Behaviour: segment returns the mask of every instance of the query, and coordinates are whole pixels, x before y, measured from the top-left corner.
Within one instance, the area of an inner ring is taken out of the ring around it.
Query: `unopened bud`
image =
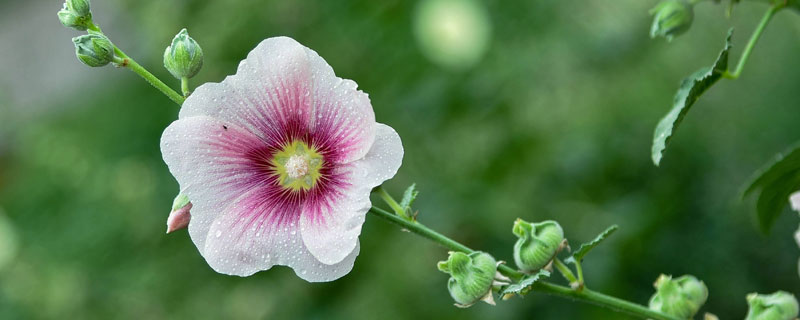
[[[82,31],[87,29],[91,21],[91,16],[89,0],[68,0],[64,2],[63,7],[58,13],[59,19],[64,26]]]
[[[114,47],[108,38],[100,33],[89,31],[89,34],[73,38],[73,40],[76,50],[76,54],[79,60],[85,64],[92,67],[97,67],[104,66],[113,61],[114,55]]]
[[[452,297],[455,301],[457,307],[468,307],[481,300],[494,305],[492,294],[492,286],[497,270],[497,264],[495,260],[491,255],[481,252],[474,252],[470,254],[459,252],[450,252],[448,260],[439,262],[437,266],[440,271],[450,274],[451,276],[448,282],[448,289]]]
[[[745,320],[788,320],[795,319],[798,315],[798,302],[792,294],[783,291],[779,291],[772,294],[766,295],[762,295],[755,293],[749,294],[747,298],[749,309]]]
[[[190,78],[196,75],[200,70],[203,64],[203,51],[197,42],[189,36],[187,31],[184,27],[173,39],[171,45],[166,48],[164,55],[164,65],[169,72],[175,77],[179,79],[186,77]]]
[[[654,38],[659,36],[664,37],[669,41],[675,36],[679,35],[687,31],[691,26],[693,19],[693,6],[686,0],[665,0],[649,11],[654,17],[653,23],[651,27],[650,36]]]
[[[192,204],[187,196],[183,194],[179,194],[174,200],[171,212],[167,220],[167,229],[166,233],[170,233],[177,230],[187,227],[191,219],[190,209],[192,208]]]
[[[530,272],[538,270],[546,266],[551,261],[561,248],[564,237],[563,230],[557,222],[550,220],[532,224],[517,218],[511,231],[519,238],[515,244],[513,253],[515,262],[518,268],[525,272]]]
[[[670,276],[661,274],[654,285],[656,292],[651,298],[649,304],[649,308],[663,313],[685,319],[693,317],[705,302],[708,296],[708,291],[706,285],[701,281],[690,275],[685,275],[674,279]]]

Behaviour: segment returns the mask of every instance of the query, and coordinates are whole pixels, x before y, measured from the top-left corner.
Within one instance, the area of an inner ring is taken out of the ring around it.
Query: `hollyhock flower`
[[[192,203],[189,233],[199,251],[213,269],[221,273],[244,277],[279,264],[291,267],[298,276],[308,281],[331,281],[349,273],[359,252],[358,236],[370,205],[370,190],[395,175],[402,161],[403,150],[399,136],[391,127],[376,122],[369,98],[353,81],[338,78],[328,64],[315,52],[290,38],[279,37],[264,40],[241,62],[235,75],[229,76],[220,83],[208,83],[201,86],[186,100],[177,119],[162,133],[161,148],[165,162]]]

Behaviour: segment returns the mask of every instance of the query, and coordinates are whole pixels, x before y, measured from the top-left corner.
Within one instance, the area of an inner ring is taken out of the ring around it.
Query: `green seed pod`
[[[530,272],[538,270],[550,263],[559,250],[564,237],[562,228],[557,222],[550,220],[532,224],[517,218],[511,231],[519,238],[515,244],[513,253],[515,262],[518,268],[525,272]]]
[[[173,39],[171,45],[166,48],[164,55],[164,65],[169,72],[175,77],[179,79],[185,77],[190,78],[196,75],[202,67],[203,63],[203,51],[197,42],[189,36],[187,31],[184,27]]]
[[[497,271],[497,264],[495,260],[491,255],[481,252],[474,252],[470,254],[466,254],[461,252],[450,252],[447,261],[440,261],[437,266],[440,271],[450,274],[451,276],[448,282],[448,289],[457,306],[462,307],[468,307],[482,299],[490,304],[494,304],[491,291],[493,282]]]
[[[703,282],[690,275],[685,275],[674,279],[670,276],[661,274],[654,285],[656,292],[651,298],[649,304],[650,309],[681,318],[690,318],[694,316],[705,302],[708,296],[708,292],[707,288]]]
[[[768,295],[760,295],[756,293],[752,293],[747,296],[749,310],[745,320],[788,320],[795,319],[798,315],[799,309],[797,300],[792,294],[782,291],[778,291]]]
[[[76,50],[76,54],[79,60],[85,64],[92,67],[97,67],[104,66],[113,61],[114,55],[114,46],[107,37],[97,32],[89,31],[89,34],[73,38],[73,40]]]
[[[650,36],[654,38],[659,36],[664,37],[669,41],[674,37],[686,32],[691,26],[693,19],[693,6],[687,0],[666,0],[659,3],[657,6],[650,10],[650,13],[655,16],[651,27]]]
[[[91,21],[91,14],[88,0],[67,0],[63,5],[62,9],[57,14],[59,19],[64,26],[78,30],[83,31],[87,29]]]

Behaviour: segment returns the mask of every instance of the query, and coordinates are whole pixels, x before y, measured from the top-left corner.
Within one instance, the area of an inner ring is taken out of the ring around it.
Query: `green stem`
[[[579,260],[581,259],[575,259],[574,263],[576,268],[578,279],[578,286],[577,290],[582,290],[585,286],[584,278],[583,273],[582,267],[580,262]]]
[[[191,93],[189,88],[188,79],[187,77],[183,77],[179,80],[181,80],[181,88],[183,95],[184,98],[187,98],[190,94]]]
[[[579,282],[578,281],[572,271],[557,258],[553,259],[553,261],[555,268],[571,283],[569,284],[575,283]]]
[[[776,12],[777,12],[785,7],[785,2],[780,4],[775,4],[766,11],[760,22],[754,31],[744,49],[737,65],[733,73],[726,71],[722,74],[725,78],[736,79],[740,76],[743,69],[746,64],[751,53],[766,27],[769,23]]]
[[[539,281],[534,284],[533,290],[543,293],[568,298],[574,300],[593,304],[644,319],[669,320],[679,320],[678,318],[649,309],[647,307],[586,289],[579,291],[563,286],[543,281]],[[373,206],[369,212],[402,228],[439,244],[450,250],[472,253],[474,250],[417,222],[404,219],[395,214]],[[501,274],[518,281],[524,274],[505,265],[499,265],[498,270]]]
[[[115,53],[114,62],[118,67],[124,67],[129,69],[137,74],[154,87],[160,91],[177,104],[181,106],[185,100],[184,96],[180,95],[134,60],[128,56],[115,45],[114,48]],[[97,25],[90,21],[88,25],[88,29],[97,32],[102,33],[102,30]]]
[[[378,193],[381,198],[391,207],[396,214],[406,219],[408,219],[404,208],[398,203],[396,201],[390,194],[388,194],[382,186],[377,186],[373,191]]]
[[[122,64],[117,64],[121,67],[125,67],[137,74],[154,87],[160,91],[177,104],[181,106],[185,100],[183,96],[175,91],[131,58],[129,57],[117,47],[115,45],[115,54],[123,60]]]

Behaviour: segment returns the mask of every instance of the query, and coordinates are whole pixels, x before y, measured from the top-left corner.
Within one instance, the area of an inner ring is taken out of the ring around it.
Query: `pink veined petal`
[[[313,78],[313,102],[312,106],[310,130],[316,144],[325,149],[333,150],[333,153],[328,155],[328,160],[337,163],[347,163],[362,158],[367,153],[375,138],[375,116],[371,103],[367,94],[357,89],[357,84],[351,80],[338,78],[325,60],[314,51],[305,47],[310,61]]]
[[[230,204],[212,224],[206,236],[205,247],[201,250],[205,259],[214,270],[221,273],[240,276],[249,276],[256,272],[269,269],[275,265],[283,265],[291,267],[298,276],[308,281],[329,281],[334,280],[348,273],[352,269],[354,261],[359,252],[358,244],[338,263],[330,265],[319,262],[304,246],[296,223],[276,224],[269,221],[270,217],[280,208],[262,198],[256,189],[245,194]]]
[[[319,199],[311,199],[303,209],[300,225],[303,241],[310,252],[321,262],[327,264],[334,264],[342,261],[357,244],[366,213],[371,205],[369,198],[370,190],[394,176],[402,163],[403,149],[400,137],[392,128],[383,124],[376,124],[377,132],[374,144],[364,158],[343,166],[341,170],[347,171],[347,184]]]
[[[161,141],[162,156],[170,171],[179,183],[180,187],[193,203],[192,218],[189,224],[189,233],[198,248],[203,248],[206,233],[218,214],[243,193],[258,186],[259,182],[253,179],[252,166],[244,155],[256,144],[263,143],[260,139],[246,130],[230,124],[225,124],[213,118],[201,116],[174,121],[164,132]]]
[[[228,77],[220,83],[207,83],[197,88],[184,104],[180,113],[180,119],[201,115],[211,116],[226,122],[230,122],[248,130],[272,144],[288,143],[292,138],[306,138],[310,136],[320,149],[326,150],[328,160],[337,163],[345,163],[364,157],[374,139],[375,123],[374,113],[367,94],[357,89],[355,82],[337,77],[328,63],[314,51],[287,37],[277,37],[264,40],[240,64],[235,75]]]
[[[206,83],[198,87],[186,101],[182,107],[179,115],[180,119],[196,116],[210,116],[246,129],[271,144],[279,144],[298,135],[308,126],[313,96],[306,94],[312,87],[310,65],[305,48],[294,40],[286,37],[278,37],[264,40],[248,54],[247,58],[240,63],[236,74],[225,78],[221,83]]]

